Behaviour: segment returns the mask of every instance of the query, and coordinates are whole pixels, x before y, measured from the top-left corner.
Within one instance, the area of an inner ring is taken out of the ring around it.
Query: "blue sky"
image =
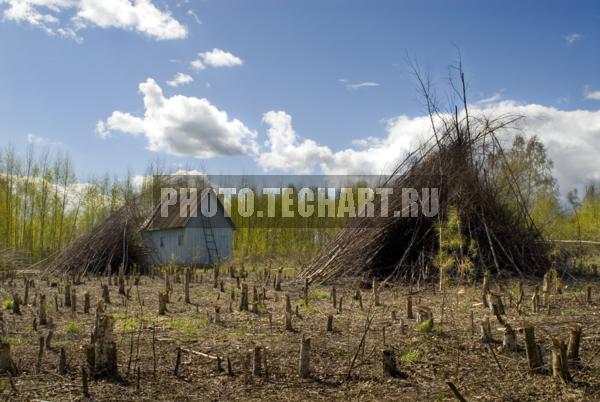
[[[442,94],[447,90],[448,65],[457,60],[456,46],[460,47],[474,106],[487,110],[517,111],[533,117],[524,127],[547,142],[562,188],[572,187],[600,177],[600,163],[595,156],[600,150],[600,4],[596,1],[483,1],[265,1],[0,0],[0,89],[0,139],[23,150],[29,141],[69,153],[81,178],[108,173],[123,175],[130,169],[140,175],[150,161],[161,157],[169,167],[189,166],[215,174],[323,172],[328,173],[383,173],[427,131],[414,80],[407,66],[407,58],[414,58],[434,77]],[[167,82],[180,72],[194,81],[171,87]],[[144,108],[144,99],[160,106]],[[197,70],[190,63],[195,60],[205,68]],[[573,167],[574,157],[583,167]]]

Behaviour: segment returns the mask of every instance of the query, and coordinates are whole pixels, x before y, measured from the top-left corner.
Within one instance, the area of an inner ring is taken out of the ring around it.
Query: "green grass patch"
[[[77,323],[73,322],[67,322],[65,326],[65,330],[67,334],[76,334],[80,332],[81,330],[81,325]]]
[[[330,292],[329,292],[325,290],[312,290],[310,291],[309,292],[309,300],[312,299],[326,299],[330,297]]]
[[[182,333],[189,337],[194,337],[198,336],[199,331],[205,329],[208,325],[208,319],[204,316],[196,316],[198,317],[186,318],[179,318],[173,319],[170,323],[170,328],[177,331]]]
[[[417,329],[419,332],[426,333],[430,333],[433,329],[433,320],[429,319],[421,322],[418,324],[417,325]]]
[[[6,310],[10,310],[13,308],[13,304],[14,304],[13,300],[9,299],[4,299],[2,303],[2,307]]]
[[[420,352],[417,350],[408,350],[402,357],[403,360],[410,363],[417,363],[419,360],[420,356]]]

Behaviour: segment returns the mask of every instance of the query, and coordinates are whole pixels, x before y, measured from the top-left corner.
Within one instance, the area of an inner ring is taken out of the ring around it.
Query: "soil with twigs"
[[[562,294],[550,294],[549,308],[543,306],[538,313],[531,314],[531,298],[535,284],[541,286],[541,281],[526,281],[521,315],[516,308],[518,286],[516,281],[491,282],[491,289],[501,293],[506,313],[503,317],[517,332],[517,352],[502,351],[503,327],[482,303],[481,285],[466,286],[450,285],[441,293],[434,284],[406,286],[387,284],[379,290],[379,305],[375,305],[371,285],[349,280],[335,284],[336,308],[332,300],[332,286],[309,286],[307,303],[303,283],[295,279],[296,269],[285,268],[280,292],[273,289],[274,271],[268,274],[261,268],[246,268],[249,296],[249,311],[239,311],[241,288],[227,272],[221,273],[215,289],[212,271],[197,270],[190,285],[190,305],[184,302],[183,274],[170,276],[171,288],[166,315],[158,315],[158,294],[165,291],[165,278],[160,275],[140,277],[138,286],[128,277],[129,298],[119,294],[117,279],[110,288],[111,303],[106,306],[106,313],[113,316],[120,381],[89,380],[89,392],[93,400],[411,400],[451,400],[455,397],[447,382],[451,382],[466,400],[507,401],[547,400],[600,400],[600,279],[585,278],[564,283]],[[4,340],[10,344],[12,357],[19,371],[11,380],[0,372],[0,394],[10,400],[82,400],[81,367],[87,369],[84,352],[95,322],[95,308],[101,297],[101,284],[107,284],[107,277],[83,277],[83,284],[71,285],[77,294],[76,314],[64,305],[64,282],[57,277],[42,282],[32,276],[36,286],[29,289],[28,305],[21,305],[21,316],[6,308],[15,293],[23,299],[24,285],[20,277],[2,284]],[[572,381],[565,384],[552,376],[550,348],[552,336],[569,338],[569,326],[576,322],[583,326],[579,362],[568,363]],[[525,323],[532,324],[544,358],[543,372],[530,373],[525,352],[523,334],[518,331]],[[38,293],[46,294],[47,316],[52,319],[53,333],[50,349],[44,351],[38,368],[38,339],[48,335],[49,326],[32,323],[38,315]],[[410,292],[415,312],[419,306],[429,307],[433,315],[433,328],[407,318],[406,297]],[[252,360],[245,376],[243,362],[255,346],[260,346],[266,361],[261,376],[252,375]],[[303,336],[311,339],[309,379],[299,376],[299,352]],[[398,376],[383,376],[382,350],[391,350],[396,360]],[[479,322],[485,313],[491,318],[493,343],[480,342]],[[285,329],[286,293],[290,295],[292,331]],[[67,368],[65,375],[58,372],[59,352],[62,347],[66,353]],[[89,314],[83,314],[83,294],[90,292],[91,306]],[[593,285],[592,304],[586,301],[586,288]],[[253,287],[260,299],[253,313]],[[174,371],[178,348],[180,352],[180,362],[176,375]],[[333,331],[326,331],[330,314],[333,318]],[[215,306],[219,307],[219,320],[215,323]],[[60,306],[55,311],[55,293]],[[228,373],[228,358],[234,374]],[[360,288],[362,305],[356,294]],[[222,362],[219,372],[216,357]]]

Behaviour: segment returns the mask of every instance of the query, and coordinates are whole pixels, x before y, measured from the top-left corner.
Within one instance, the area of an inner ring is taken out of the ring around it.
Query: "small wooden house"
[[[233,222],[225,213],[224,206],[213,191],[205,193],[201,200],[197,204],[198,212],[194,215],[189,213],[182,217],[180,213],[180,202],[168,206],[168,213],[166,217],[161,216],[161,204],[156,207],[153,214],[142,230],[142,237],[145,243],[154,250],[149,260],[154,264],[159,265],[169,264],[202,266],[213,265],[231,256],[234,226]],[[217,210],[213,216],[208,216],[207,211],[211,211],[216,204]]]

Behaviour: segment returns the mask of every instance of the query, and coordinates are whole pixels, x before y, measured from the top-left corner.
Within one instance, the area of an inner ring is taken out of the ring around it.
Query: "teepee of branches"
[[[103,273],[110,265],[115,273],[117,268],[122,262],[126,268],[135,264],[142,270],[147,263],[146,258],[151,250],[143,245],[139,235],[139,229],[147,217],[142,213],[137,197],[125,202],[123,206],[111,213],[108,218],[94,227],[87,233],[75,239],[59,252],[49,258],[45,265],[45,274],[72,274],[77,275],[89,273],[94,274]]]
[[[462,88],[459,92],[463,110],[460,114],[457,107],[450,113],[441,113],[433,102],[428,85],[418,76],[432,122],[433,136],[404,160],[387,180],[387,186],[394,188],[394,195],[389,198],[389,211],[402,210],[401,188],[439,188],[439,213],[436,217],[399,218],[355,217],[320,252],[302,272],[300,276],[312,282],[324,282],[343,275],[393,277],[400,279],[418,279],[433,273],[467,270],[476,275],[488,269],[499,274],[541,274],[549,268],[549,247],[531,219],[515,180],[508,180],[509,184],[500,186],[497,178],[500,173],[512,177],[498,136],[522,117],[518,116],[489,117],[469,114],[463,74],[459,69]],[[457,224],[456,243],[449,252],[443,229],[453,214]],[[375,202],[376,216],[381,205]]]

